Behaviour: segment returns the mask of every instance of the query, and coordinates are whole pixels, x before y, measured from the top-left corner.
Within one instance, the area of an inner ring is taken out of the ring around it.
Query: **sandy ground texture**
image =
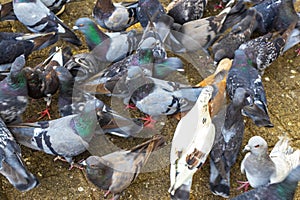
[[[279,136],[285,133],[292,139],[291,145],[296,148],[300,148],[300,136],[299,132],[300,126],[300,97],[300,56],[296,55],[295,50],[300,47],[299,44],[282,56],[267,69],[263,77],[263,81],[267,96],[269,109],[271,120],[274,124],[274,128],[260,128],[256,126],[249,120],[245,118],[246,126],[243,147],[251,136],[258,135],[263,136],[267,141],[271,149],[277,141]],[[22,147],[22,153],[26,164],[31,172],[36,175],[40,181],[40,185],[36,188],[24,193],[18,191],[10,185],[8,181],[2,176],[0,176],[0,199],[3,200],[41,200],[60,199],[64,200],[73,199],[103,199],[104,191],[98,189],[87,180],[83,171],[78,169],[68,170],[68,164],[60,161],[53,161],[54,156]],[[171,140],[178,121],[173,118],[165,118],[163,122],[157,124],[157,131],[166,137],[167,145],[158,157],[150,159],[145,169],[146,172],[140,174],[137,178],[121,195],[121,199],[169,199],[168,189],[170,184],[169,177],[169,167],[168,165],[170,145]],[[94,0],[74,0],[68,4],[65,11],[60,17],[68,26],[72,27],[76,19],[80,17],[91,17],[92,9],[94,5]],[[209,173],[209,164],[207,163],[194,176],[191,194],[191,199],[212,199],[217,200],[222,198],[214,195],[210,192],[208,183]],[[231,198],[241,193],[235,189],[238,187],[237,180],[244,180],[247,178],[240,173],[240,163],[244,155],[240,152],[236,165],[232,168],[231,179]],[[36,100],[31,102],[31,104],[24,115],[24,120],[33,119],[38,118],[37,113],[46,107],[43,100]],[[34,66],[44,60],[48,56],[49,48],[31,54],[27,62],[27,66]],[[0,31],[28,32],[24,26],[17,22],[0,22]],[[110,141],[119,147],[127,149],[140,142],[140,139],[119,139],[115,137],[109,137]],[[194,73],[185,66],[190,83],[196,83],[203,79],[199,76],[194,76]],[[57,106],[54,102],[51,106],[51,111],[53,118],[58,117]],[[74,53],[87,52],[86,44],[79,48],[74,48]],[[213,10],[213,6],[219,2],[209,1],[208,9],[206,15],[213,14],[208,10]],[[75,158],[77,161],[86,157],[90,154],[87,152]],[[299,188],[294,199],[300,200],[300,192]],[[300,1],[297,0],[296,5],[298,10],[300,10]],[[157,164],[161,164],[162,168],[153,169]],[[57,45],[67,45],[66,43],[58,42]],[[102,144],[98,144],[98,148],[104,148]],[[78,35],[83,39],[81,34],[77,32]],[[3,4],[5,0],[0,0]],[[169,3],[166,0],[165,5]]]

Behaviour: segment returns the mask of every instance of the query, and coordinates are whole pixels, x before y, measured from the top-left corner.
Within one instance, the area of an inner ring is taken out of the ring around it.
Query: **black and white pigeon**
[[[13,6],[14,12],[18,20],[24,25],[32,32],[56,32],[59,36],[62,39],[75,45],[80,46],[81,42],[79,38],[52,12],[39,0],[13,0]]]
[[[243,50],[246,54],[249,59],[251,59],[253,66],[257,68],[261,76],[264,72],[267,67],[282,54],[285,46],[291,44],[288,44],[288,40],[291,35],[291,34],[295,28],[296,23],[294,23],[290,25],[288,29],[283,32],[282,34],[278,33],[272,33],[272,32],[262,36],[258,37],[255,38],[241,45],[240,45],[239,49]]]
[[[297,189],[298,188],[299,190],[298,183],[300,180],[300,165],[299,165],[294,169],[293,169],[285,179],[280,182],[276,183],[274,183],[254,189],[232,198],[232,200],[247,200],[251,199],[256,200],[260,199],[281,200],[293,200]]]
[[[166,8],[167,14],[174,18],[174,22],[177,23],[182,24],[202,18],[204,11],[205,11],[208,0],[174,0],[170,2]]]
[[[220,120],[220,122],[215,123],[216,129],[216,136],[214,144],[210,153],[210,189],[213,194],[228,198],[230,194],[230,172],[231,168],[235,163],[242,144],[243,137],[244,133],[244,120],[242,114],[242,109],[246,104],[247,93],[245,89],[240,87],[236,89],[236,91],[232,100],[227,107],[225,114],[225,119],[222,120],[219,118],[213,119],[213,122]],[[221,114],[220,118],[224,117]]]
[[[25,75],[22,70],[25,64],[25,55],[21,55],[15,59],[15,60],[12,64],[10,72],[8,76],[0,82],[0,116],[5,123],[10,123],[21,120],[20,118],[21,114],[25,111],[28,101],[27,90],[27,84]]]
[[[232,67],[229,71],[226,83],[226,90],[232,100],[238,87],[244,88],[249,95],[247,98],[248,103],[242,110],[243,115],[250,117],[257,126],[274,127],[270,120],[267,107],[267,101],[265,91],[262,82],[261,77],[257,69],[253,65],[251,59],[249,59],[244,51],[239,49],[234,52],[234,58]]]
[[[55,32],[43,33],[29,33],[25,34],[25,33],[2,32],[0,32],[0,33],[0,47],[1,51],[0,58],[0,71],[9,71],[12,62],[19,56],[23,54],[24,54],[26,59],[33,51],[34,51],[42,49],[49,46],[54,43],[55,43],[57,39],[54,39],[57,37]]]
[[[0,173],[7,178],[10,183],[16,188],[21,191],[27,191],[32,189],[36,187],[39,183],[36,177],[27,170],[22,159],[20,146],[16,142],[13,136],[6,126],[6,125],[0,116]]]

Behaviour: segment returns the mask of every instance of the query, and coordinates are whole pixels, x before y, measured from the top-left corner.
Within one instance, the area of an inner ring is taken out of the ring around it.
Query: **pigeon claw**
[[[49,120],[51,119],[50,111],[48,107],[45,109],[45,110],[38,113],[38,114],[42,115],[36,120],[39,120],[43,118],[47,115]]]
[[[242,185],[236,189],[239,190],[240,190],[244,188],[245,193],[247,190],[248,192],[248,189],[250,185],[248,181],[236,181],[240,184]]]
[[[300,56],[300,48],[296,49],[295,51],[297,54],[297,56]]]
[[[214,5],[214,11],[221,9],[225,9],[224,8],[222,0],[219,2],[219,4]]]
[[[128,104],[127,106],[126,104],[125,110],[128,109],[137,110],[137,107],[133,104]]]
[[[149,116],[146,117],[140,118],[145,121],[144,126],[145,127],[149,128],[154,129],[154,127],[156,122],[157,121],[153,119],[152,116],[147,115]]]

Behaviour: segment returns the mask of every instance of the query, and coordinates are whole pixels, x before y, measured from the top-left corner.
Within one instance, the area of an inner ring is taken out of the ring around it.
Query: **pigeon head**
[[[262,137],[258,136],[254,136],[247,142],[249,143],[245,146],[244,150],[248,150],[249,151],[253,154],[259,156],[259,155],[263,155],[267,153],[268,146],[267,143]]]

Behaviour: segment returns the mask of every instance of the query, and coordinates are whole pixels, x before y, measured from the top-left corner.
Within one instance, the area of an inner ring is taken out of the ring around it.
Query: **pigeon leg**
[[[250,185],[248,181],[237,181],[237,182],[242,185],[236,189],[239,190],[240,190],[244,188],[245,193],[248,189]]]
[[[46,95],[48,96],[43,99],[46,101],[46,109],[42,111],[39,113],[38,114],[42,115],[37,119],[39,120],[46,116],[47,115],[49,120],[50,118],[51,120],[51,117],[49,109],[51,102],[51,94],[48,94],[50,95]]]
[[[104,198],[108,198],[107,197],[110,193],[112,191],[109,190],[105,192],[104,197]]]
[[[152,116],[147,115],[149,116],[141,118],[141,119],[145,121],[144,126],[145,127],[151,128],[154,129],[154,126],[156,122],[157,121],[153,119]]]
[[[129,104],[127,105],[126,105],[125,109],[130,109],[137,110],[137,107],[133,104]]]
[[[297,56],[300,56],[300,48],[296,49],[295,51],[297,54]]]
[[[218,3],[220,4],[214,5],[214,9],[215,11],[220,9],[224,9],[223,3],[222,0]]]
[[[42,115],[37,119],[39,120],[46,116],[47,115],[49,120],[50,118],[51,120],[51,115],[50,114],[48,106],[46,109],[38,113],[38,114]]]

